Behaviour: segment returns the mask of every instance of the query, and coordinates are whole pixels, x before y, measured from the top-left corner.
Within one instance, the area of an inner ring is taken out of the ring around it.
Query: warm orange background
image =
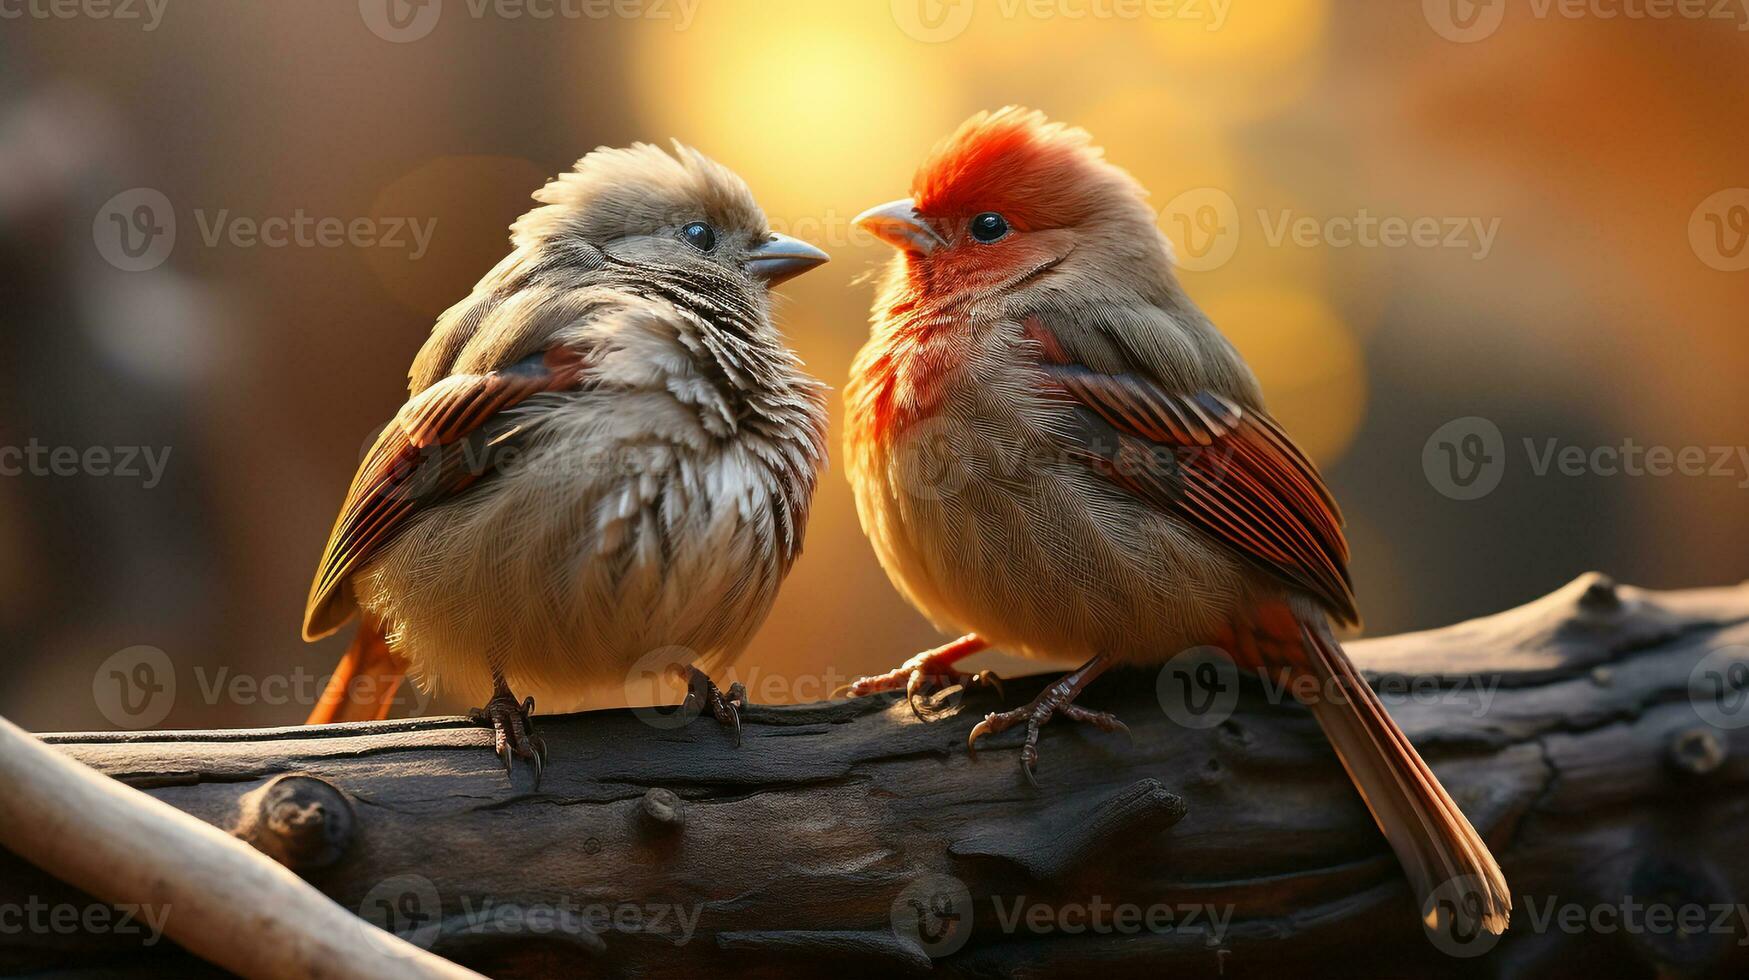
[[[1749,470],[1718,477],[1535,476],[1522,444],[1732,446],[1749,443],[1749,274],[1709,266],[1702,201],[1749,182],[1749,21],[1563,17],[1527,0],[1338,3],[1333,0],[1198,0],[1169,17],[1109,17],[1113,0],[702,0],[683,30],[678,0],[636,5],[668,18],[510,18],[450,0],[427,38],[391,44],[371,32],[354,0],[317,4],[171,0],[155,31],[117,21],[24,19],[0,27],[0,443],[172,446],[165,483],[150,490],[120,478],[0,476],[0,711],[35,729],[109,728],[92,697],[93,671],[116,650],[147,643],[205,677],[328,670],[344,639],[306,648],[296,636],[308,577],[364,442],[404,396],[404,370],[433,319],[505,252],[505,229],[540,183],[595,145],[682,137],[743,173],[779,228],[824,244],[836,261],[784,288],[783,324],[813,370],[837,387],[866,332],[867,276],[888,254],[847,226],[861,208],[901,195],[928,146],[974,110],[1019,101],[1085,126],[1166,205],[1217,191],[1235,204],[1239,232],[1230,261],[1182,278],[1257,367],[1278,413],[1321,463],[1349,514],[1361,605],[1374,632],[1427,627],[1523,602],[1592,567],[1656,587],[1736,582],[1749,564]],[[743,668],[794,681],[765,689],[811,694],[803,678],[873,671],[939,639],[891,590],[861,536],[841,471],[825,477],[802,560]],[[436,219],[430,254],[363,248],[205,247],[193,211],[265,218],[301,209],[314,216]],[[1499,223],[1490,249],[1271,244],[1273,222],[1361,214]],[[143,185],[174,201],[182,228],[172,260],[150,273],[115,272],[94,251],[92,217],[113,193]],[[1471,503],[1441,496],[1423,474],[1422,446],[1442,423],[1482,415],[1504,431],[1510,464],[1498,491]],[[205,698],[190,675],[165,726],[292,723],[307,707]],[[1465,44],[1447,37],[1462,17],[1504,15],[1488,35]],[[1191,252],[1172,214],[1161,225]]]

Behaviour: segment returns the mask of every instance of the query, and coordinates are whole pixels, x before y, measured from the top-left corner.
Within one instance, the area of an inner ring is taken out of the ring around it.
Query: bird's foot
[[[508,778],[513,775],[513,756],[529,760],[534,773],[534,789],[539,788],[547,758],[545,742],[535,732],[532,720],[534,701],[531,696],[519,704],[508,688],[500,680],[493,696],[483,708],[472,709],[467,717],[475,724],[490,725],[494,731],[494,751],[502,761]]]
[[[917,717],[928,720],[918,705],[917,699],[957,685],[964,689],[983,687],[993,688],[1000,697],[1002,692],[1001,678],[992,671],[984,670],[971,675],[951,666],[960,659],[984,648],[988,645],[974,634],[918,654],[891,671],[858,679],[841,690],[853,697],[861,697],[887,691],[905,689],[907,703]]]
[[[745,685],[739,682],[732,683],[726,695],[709,676],[695,667],[687,666],[685,678],[688,690],[682,709],[690,712],[708,709],[719,723],[732,731],[735,747],[741,746],[740,711],[746,707],[747,701]]]
[[[1030,784],[1037,787],[1036,768],[1039,756],[1037,745],[1041,726],[1056,716],[1091,725],[1102,731],[1130,734],[1127,726],[1110,713],[1086,709],[1074,704],[1074,700],[1091,680],[1104,670],[1106,665],[1101,658],[1095,658],[1086,665],[1049,686],[1032,702],[1024,707],[1004,712],[989,714],[970,731],[967,742],[968,750],[975,754],[977,741],[987,735],[997,734],[1022,723],[1026,725],[1026,735],[1021,750],[1021,761],[1023,773]]]

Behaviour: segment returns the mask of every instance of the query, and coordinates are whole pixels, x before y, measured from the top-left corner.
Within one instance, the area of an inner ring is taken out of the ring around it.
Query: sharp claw
[[[1021,766],[1023,775],[1029,784],[1036,788],[1040,786],[1036,772],[1039,756],[1038,744],[1042,727],[1055,717],[1093,725],[1103,731],[1121,731],[1133,742],[1133,736],[1128,727],[1111,714],[1093,711],[1074,705],[1074,699],[1092,678],[1105,668],[1106,660],[1096,656],[1080,669],[1049,687],[1025,707],[987,715],[968,732],[967,747],[970,754],[976,755],[976,741],[988,734],[999,733],[1025,723],[1025,737],[1021,746]],[[992,683],[1000,688],[999,679],[992,672],[984,671],[971,678],[968,683]]]
[[[990,686],[994,689],[999,700],[1005,700],[1005,690],[1000,676],[993,671],[987,670],[979,672],[975,679],[978,683]]]
[[[740,712],[748,702],[745,684],[738,681],[731,684],[726,693],[717,687],[709,677],[695,668],[687,668],[688,693],[681,708],[696,714],[708,709],[718,724],[732,728],[735,746],[739,747],[742,743]]]
[[[981,721],[968,733],[967,746],[969,752],[975,755],[977,750],[976,744],[979,739],[990,733],[993,729],[993,720],[997,716],[993,713],[988,715]]]
[[[471,722],[490,726],[493,734],[492,752],[501,763],[507,778],[514,785],[515,760],[520,757],[529,760],[533,773],[533,789],[538,790],[544,778],[544,773],[549,764],[548,748],[544,740],[537,733],[532,718],[535,706],[534,697],[526,697],[519,705],[511,694],[500,683],[500,689],[483,708],[470,709],[468,716]]]
[[[918,706],[917,696],[923,685],[924,675],[920,672],[913,672],[908,680],[906,688],[906,701],[914,716],[925,723],[931,721]]]

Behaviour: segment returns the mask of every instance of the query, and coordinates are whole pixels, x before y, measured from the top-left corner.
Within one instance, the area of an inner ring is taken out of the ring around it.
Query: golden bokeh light
[[[864,206],[901,195],[923,153],[961,121],[956,76],[940,58],[940,49],[918,43],[897,28],[886,5],[852,5],[801,0],[730,0],[705,6],[688,32],[648,32],[641,34],[634,58],[642,112],[658,131],[669,131],[742,173],[776,223],[829,215],[835,231],[825,236],[826,248],[842,242],[838,234]]]
[[[1322,70],[1326,49],[1326,33],[1331,10],[1330,0],[1275,0],[1260,4],[1184,4],[1182,10],[1208,10],[1204,16],[1148,18],[1148,36],[1180,96],[1211,118],[1236,124],[1271,115],[1302,99]]]

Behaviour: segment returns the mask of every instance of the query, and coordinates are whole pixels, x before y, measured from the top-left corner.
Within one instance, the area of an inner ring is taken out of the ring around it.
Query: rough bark
[[[493,976],[1234,976],[1749,976],[1749,752],[1748,669],[1749,587],[1650,593],[1589,575],[1519,610],[1434,631],[1351,643],[1350,648],[1399,721],[1502,860],[1516,902],[1512,930],[1496,943],[1426,935],[1398,866],[1307,711],[1249,679],[1224,722],[1185,728],[1162,710],[1177,676],[1156,669],[1113,672],[1093,684],[1081,702],[1125,719],[1134,742],[1060,722],[1045,727],[1038,790],[1023,781],[1008,733],[967,754],[965,733],[984,712],[1034,696],[1047,676],[1008,681],[1005,698],[982,690],[938,704],[934,723],[920,723],[897,696],[746,710],[740,749],[711,721],[659,728],[627,709],[537,719],[553,759],[538,793],[524,768],[508,781],[481,729],[452,718],[306,729],[44,736],[60,750],[181,809],[246,836],[345,906],[384,920],[442,955]],[[168,943],[142,950],[136,937],[0,931],[0,971],[69,975],[93,966],[141,975],[188,975],[202,967]],[[0,853],[0,904],[82,900],[17,857]],[[923,916],[924,940],[912,938],[918,906],[960,916],[953,923]],[[965,938],[951,953],[929,938]]]

